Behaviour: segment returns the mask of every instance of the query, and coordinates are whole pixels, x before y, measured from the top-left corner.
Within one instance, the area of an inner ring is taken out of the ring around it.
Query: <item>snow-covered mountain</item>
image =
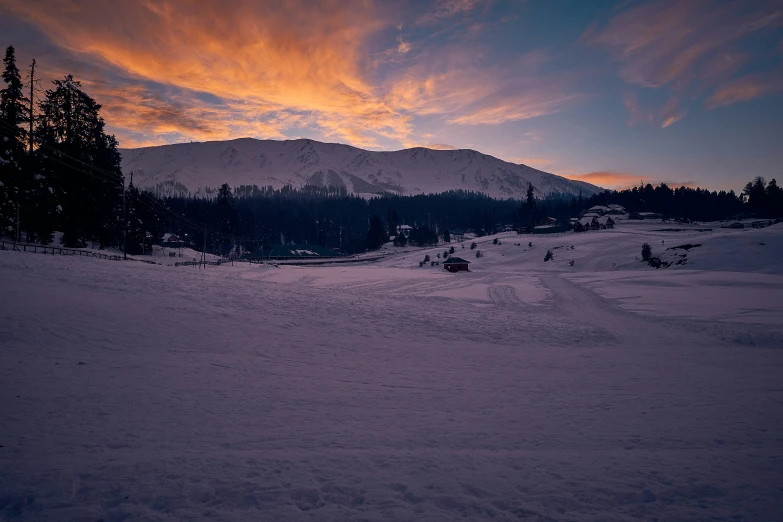
[[[157,191],[160,195],[199,194],[209,193],[222,184],[282,187],[288,185],[299,188],[309,185],[325,187],[345,187],[348,192],[361,194],[390,192],[401,194],[437,193],[459,189],[484,193],[497,198],[524,197],[529,182],[533,184],[539,197],[552,193],[592,195],[602,189],[588,183],[571,180],[520,164],[510,163],[473,150],[434,150],[421,147],[388,152],[369,151],[343,144],[325,143],[307,139],[279,141],[242,138],[237,140],[180,144],[122,150],[122,168],[127,177],[132,170],[134,185]]]

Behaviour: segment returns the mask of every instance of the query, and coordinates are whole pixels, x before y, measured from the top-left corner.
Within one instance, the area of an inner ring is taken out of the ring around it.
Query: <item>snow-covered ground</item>
[[[760,230],[701,230],[648,223],[623,223],[618,229],[548,237],[507,234],[476,239],[479,259],[468,242],[456,245],[456,255],[471,261],[471,273],[452,274],[419,262],[427,252],[436,262],[444,247],[392,255],[373,264],[329,267],[220,266],[200,269],[0,251],[0,518],[27,520],[504,520],[783,520],[783,224]],[[657,270],[635,259],[647,241],[656,255],[687,254],[685,263]],[[702,246],[665,251],[687,243]],[[555,260],[543,262],[549,248]]]

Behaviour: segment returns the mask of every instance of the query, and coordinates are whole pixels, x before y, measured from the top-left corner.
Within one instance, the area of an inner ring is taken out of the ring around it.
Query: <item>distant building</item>
[[[650,212],[639,212],[630,214],[630,218],[639,220],[652,219],[661,219],[664,217],[660,213]]]
[[[465,231],[466,230],[460,229],[454,229],[450,231],[450,235],[453,240],[459,242],[464,241]]]
[[[579,218],[574,224],[572,229],[576,232],[583,232],[591,230],[592,219],[596,218]]]
[[[554,223],[542,225],[537,226],[533,228],[532,233],[535,234],[549,234],[566,232],[571,230],[571,225],[567,223],[560,223],[555,221]]]
[[[174,248],[183,248],[185,245],[184,241],[177,236],[176,235],[167,233],[168,234],[164,234],[162,244],[163,247]]]
[[[469,261],[463,259],[458,257],[449,257],[444,263],[444,269],[445,269],[451,272],[469,271]]]
[[[338,253],[319,245],[305,245],[289,244],[287,245],[271,245],[246,257],[255,259],[259,258],[268,259],[286,259],[309,258],[320,258],[341,257]]]
[[[409,237],[413,227],[412,227],[408,225],[399,225],[398,228],[398,235],[403,235],[407,238]]]
[[[614,228],[615,222],[608,214],[597,219],[599,226],[600,229],[603,229]]]

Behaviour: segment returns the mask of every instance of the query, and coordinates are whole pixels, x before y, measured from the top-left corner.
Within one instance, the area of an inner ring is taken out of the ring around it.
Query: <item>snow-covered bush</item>
[[[551,250],[547,250],[544,260],[546,262],[553,259],[553,254]]]

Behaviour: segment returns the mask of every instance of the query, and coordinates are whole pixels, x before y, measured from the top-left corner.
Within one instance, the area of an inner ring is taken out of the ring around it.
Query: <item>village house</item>
[[[168,233],[163,235],[162,245],[163,247],[174,248],[183,248],[185,245],[184,241],[177,236],[173,234]]]
[[[445,269],[451,272],[470,271],[468,266],[470,262],[461,258],[457,257],[449,257],[443,264]]]
[[[409,237],[413,227],[412,227],[408,225],[399,225],[398,228],[398,235],[403,235],[407,238]]]

